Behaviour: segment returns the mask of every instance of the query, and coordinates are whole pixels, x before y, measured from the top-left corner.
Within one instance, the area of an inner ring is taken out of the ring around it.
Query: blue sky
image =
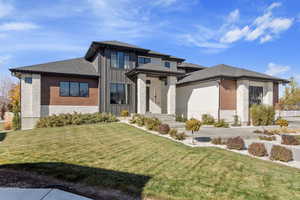
[[[273,75],[286,78],[293,76],[300,80],[300,0],[283,0],[279,1],[261,0],[151,0],[45,0],[41,1],[35,0],[0,0],[0,75],[9,75],[8,68],[84,56],[85,52],[92,41],[111,40],[118,40],[135,44],[140,46],[187,59],[187,61],[207,66],[211,66],[222,63],[267,73]]]

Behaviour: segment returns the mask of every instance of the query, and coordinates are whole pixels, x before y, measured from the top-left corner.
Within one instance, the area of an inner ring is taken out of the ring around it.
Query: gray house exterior
[[[278,101],[278,84],[287,82],[286,80],[247,70],[224,65],[220,65],[208,68],[190,63],[185,63],[183,59],[118,41],[105,41],[101,42],[92,42],[84,58],[78,58],[30,66],[20,67],[10,69],[12,73],[20,79],[21,85],[21,109],[22,129],[28,129],[33,128],[39,118],[55,114],[78,112],[84,113],[105,112],[119,115],[122,110],[127,110],[131,113],[139,113],[143,114],[150,113],[176,115],[199,118],[203,114],[211,114],[217,119],[224,118],[230,122],[234,115],[239,114],[242,122],[248,123],[249,102],[258,97],[258,102],[273,105]],[[250,90],[257,92],[250,96]]]

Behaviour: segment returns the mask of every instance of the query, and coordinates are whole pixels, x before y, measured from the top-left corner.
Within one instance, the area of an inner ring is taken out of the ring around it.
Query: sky
[[[186,61],[210,67],[219,64],[226,64],[269,74],[277,77],[288,78],[293,76],[300,82],[300,0],[282,0],[278,1],[262,0],[153,0],[38,0],[0,0],[0,75],[9,76],[9,68],[29,65],[84,56],[92,41],[117,40],[134,44],[139,46],[186,59]]]

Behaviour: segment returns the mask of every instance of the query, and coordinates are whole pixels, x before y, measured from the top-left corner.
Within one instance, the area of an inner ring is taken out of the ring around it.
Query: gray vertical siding
[[[106,112],[114,114],[119,115],[121,111],[125,109],[132,113],[136,112],[136,87],[135,82],[131,80],[124,74],[131,69],[119,69],[111,68],[110,61],[110,54],[111,50],[107,48],[103,50],[100,50],[100,59],[99,63],[100,71],[100,82],[99,80],[100,86],[100,112]],[[120,105],[114,104],[110,104],[110,83],[122,83],[130,85],[129,104]],[[130,53],[130,68],[134,68],[136,65],[136,57],[135,53]]]

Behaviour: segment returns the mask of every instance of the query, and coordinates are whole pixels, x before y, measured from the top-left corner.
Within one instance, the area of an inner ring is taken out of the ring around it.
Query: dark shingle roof
[[[98,75],[92,63],[88,61],[87,61],[83,58],[74,58],[76,59],[72,59],[66,60],[53,62],[28,66],[21,67],[15,68],[10,69],[10,71],[15,72],[29,72],[44,73],[48,73],[69,74],[74,74],[83,75],[94,76],[98,76]]]
[[[131,44],[125,43],[126,42],[122,42],[115,40],[111,40],[113,41],[95,41],[92,43],[99,44],[107,45],[116,46],[130,48],[138,49],[146,51],[150,51],[151,50],[147,49]]]
[[[286,82],[284,83],[288,82],[287,80],[267,75],[267,74],[260,73],[240,68],[234,67],[227,65],[222,64],[211,67],[198,71],[192,73],[188,76],[187,76],[178,82],[178,84],[180,84],[197,81],[206,80],[215,78],[220,77],[225,77],[237,79],[240,78],[254,78],[268,80]]]
[[[207,68],[201,65],[191,63],[185,62],[181,63],[178,65],[178,68],[185,68],[200,69],[198,68],[203,69]]]

